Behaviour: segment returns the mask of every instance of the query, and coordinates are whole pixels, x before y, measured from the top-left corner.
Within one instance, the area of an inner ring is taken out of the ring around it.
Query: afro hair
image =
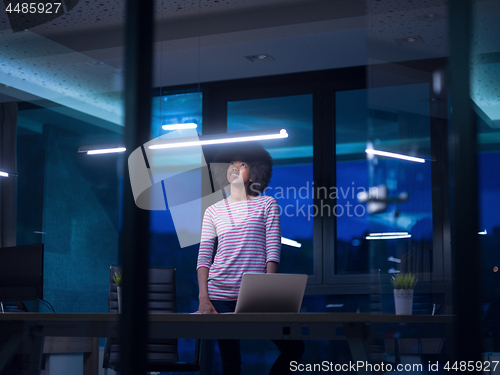
[[[250,184],[248,188],[248,194],[252,196],[256,196],[264,192],[270,181],[272,174],[272,159],[269,153],[259,143],[253,142],[248,143],[228,146],[217,153],[214,159],[215,164],[211,167],[214,178],[221,189],[229,184],[227,177],[227,169],[230,162],[237,160],[248,163],[250,167]]]

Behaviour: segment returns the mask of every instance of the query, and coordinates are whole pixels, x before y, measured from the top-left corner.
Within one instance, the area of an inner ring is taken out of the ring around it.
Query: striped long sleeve
[[[219,300],[237,300],[241,279],[244,272],[265,272],[267,261],[279,262],[280,258],[281,242],[280,217],[277,202],[273,197],[260,196],[248,201],[231,203],[223,200],[207,208],[204,216],[197,268],[204,267],[209,268],[208,289],[210,299]],[[218,235],[218,246],[216,255],[212,264],[212,254],[215,241],[214,236]]]

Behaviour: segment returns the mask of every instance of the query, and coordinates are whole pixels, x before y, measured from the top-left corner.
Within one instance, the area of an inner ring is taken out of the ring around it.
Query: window
[[[312,191],[313,181],[312,159],[313,155],[312,94],[236,101],[228,101],[227,118],[227,132],[251,131],[266,129],[285,128],[290,136],[284,140],[266,141],[262,144],[270,153],[273,159],[273,176],[265,194],[272,196],[276,199],[280,209],[282,234],[285,242],[282,246],[280,272],[314,274],[313,239],[313,224],[314,216]],[[286,240],[296,241],[292,246]]]
[[[429,103],[429,88],[428,83],[405,85],[336,92],[336,135],[337,223],[336,274],[361,274],[379,270],[384,274],[402,271],[421,274],[420,281],[427,280],[432,270],[432,190],[431,169]],[[423,163],[365,153],[365,149],[395,153],[400,156],[419,157]],[[357,193],[369,195],[372,201],[367,203]],[[384,236],[378,234],[394,234]]]

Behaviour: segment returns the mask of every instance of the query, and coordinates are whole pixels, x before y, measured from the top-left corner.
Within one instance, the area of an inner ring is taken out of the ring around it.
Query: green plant
[[[115,272],[112,277],[113,281],[116,283],[117,287],[121,287],[122,281],[122,275],[121,271],[117,271],[119,272]]]
[[[399,273],[392,276],[391,280],[392,286],[393,284],[394,289],[402,289],[407,290],[414,289],[415,286],[418,280],[417,279],[413,274],[409,273]]]

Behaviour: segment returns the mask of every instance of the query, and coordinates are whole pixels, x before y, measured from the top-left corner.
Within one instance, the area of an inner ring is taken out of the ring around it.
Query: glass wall
[[[374,88],[368,90],[341,91],[336,93],[336,141],[337,205],[342,208],[337,213],[337,274],[364,273],[377,269],[386,274],[396,273],[400,271],[424,274],[432,273],[432,192],[430,143],[429,92],[428,83]],[[372,104],[367,108],[368,95],[373,95]]]
[[[16,137],[10,140],[17,145],[15,163],[9,167],[19,175],[9,177],[3,181],[14,180],[18,190],[11,198],[17,201],[16,230],[13,245],[44,244],[44,299],[50,303],[57,312],[107,312],[109,266],[118,262],[119,213],[120,188],[123,181],[119,154],[88,155],[78,150],[98,149],[122,144],[123,122],[123,58],[122,49],[104,54],[102,40],[88,37],[89,27],[82,20],[82,14],[88,12],[90,4],[83,2],[62,7],[52,20],[38,23],[36,15],[27,18],[21,29],[15,12],[5,13],[4,26],[0,36],[2,46],[0,54],[0,91],[3,113],[17,110],[16,116],[1,124],[5,131],[12,128]],[[96,21],[96,25],[112,22],[115,34],[107,41],[122,45],[123,19],[122,11]],[[44,305],[30,303],[30,311],[51,311]]]
[[[198,246],[194,245],[181,248],[179,241],[178,233],[195,231],[192,218],[176,224],[174,220],[175,213],[170,210],[169,201],[165,195],[166,210],[150,210],[150,265],[154,267],[162,267],[175,266],[177,273],[178,310],[182,312],[190,312],[198,310],[198,289],[195,269]],[[163,92],[153,98],[152,107],[151,138],[166,137],[174,132],[179,133],[175,128],[180,124],[196,124],[196,134],[202,135],[202,92],[192,92],[172,94]],[[199,154],[183,150],[177,153],[176,165],[192,166],[195,170],[190,173],[188,178],[194,194],[201,194],[201,172],[197,169],[200,162]],[[172,173],[165,173],[162,185],[166,195],[176,191],[180,192],[187,188],[182,182],[172,177]],[[186,351],[192,351],[192,347],[187,346]],[[198,211],[202,210],[199,204]]]
[[[492,287],[498,282],[500,261],[498,254],[500,222],[497,213],[500,206],[500,182],[496,171],[500,165],[500,145],[499,141],[500,111],[499,95],[500,85],[500,46],[498,40],[499,26],[497,21],[500,10],[496,2],[474,3],[471,57],[470,83],[471,87],[471,104],[476,117],[478,144],[478,177],[479,199],[479,226],[478,230],[481,250],[481,280],[483,323],[482,331],[483,337],[483,352],[500,352],[500,336],[498,314],[500,303],[500,296],[498,288]]]
[[[277,200],[280,212],[282,236],[282,250],[280,268],[280,272],[287,273],[300,273],[313,274],[313,223],[314,215],[312,190],[314,192],[312,166],[313,147],[312,138],[312,95],[300,95],[281,97],[228,102],[228,119],[227,126],[228,132],[254,131],[268,129],[286,129],[289,136],[285,143],[281,140],[267,141],[264,145],[271,155],[274,164],[271,182],[266,190],[265,195],[273,196]]]
[[[272,141],[265,143],[275,161],[273,177],[266,194],[274,196],[280,204],[283,241],[280,272],[305,273],[311,276],[303,306],[309,311],[369,312],[376,296],[378,312],[395,313],[391,276],[410,272],[419,278],[414,293],[413,314],[453,314],[454,247],[449,236],[453,214],[451,187],[468,183],[450,176],[448,87],[449,10],[447,1],[330,1],[282,0],[244,2],[156,2],[155,71],[151,139],[171,135],[163,126],[194,123],[198,135],[285,128],[290,135],[286,142]],[[108,312],[109,265],[117,263],[122,193],[125,185],[122,154],[88,155],[84,150],[123,146],[124,4],[107,4],[91,1],[65,3],[57,17],[28,25],[4,11],[0,20],[0,100],[2,141],[0,162],[2,199],[1,247],[39,243],[45,244],[44,297],[58,312]],[[500,184],[496,171],[500,162],[499,111],[498,107],[500,67],[497,0],[475,1],[470,94],[477,121],[480,225],[477,230],[480,241],[484,349],[499,352],[498,295],[500,224],[497,216]],[[180,191],[189,197],[204,194],[202,172],[195,170],[189,178],[197,183],[184,190],[185,182],[166,173],[160,186],[168,210],[151,211],[151,266],[176,266],[179,312],[192,312],[198,309],[196,272],[197,244],[182,247],[179,233],[196,233],[196,225],[173,213],[174,205],[168,206],[169,191]],[[246,342],[245,373],[264,373],[274,359],[275,348]],[[312,363],[326,358],[346,363],[350,359],[345,343],[312,343],[308,343],[307,360]],[[199,155],[180,152],[155,161],[187,166],[200,165]],[[319,199],[320,187],[335,190],[335,195]],[[29,310],[47,312],[48,308],[35,302],[28,305]],[[325,215],[320,204],[326,204],[334,215]],[[399,331],[410,336],[416,332],[407,329]],[[423,354],[410,348],[408,355]]]

